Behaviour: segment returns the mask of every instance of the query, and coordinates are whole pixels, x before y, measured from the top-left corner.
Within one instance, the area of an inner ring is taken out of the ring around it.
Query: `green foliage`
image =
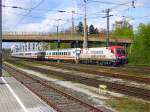
[[[71,44],[70,46],[70,43],[65,43],[61,42],[60,45],[60,49],[70,48]],[[51,49],[57,49],[57,44],[59,43],[55,42],[54,43],[50,43]]]
[[[117,110],[119,112],[150,112],[148,111],[150,108],[150,103],[143,102],[130,98],[110,98],[112,99],[108,99],[107,103],[113,108]]]
[[[131,51],[131,55],[130,53],[129,59],[133,62],[131,63],[140,64],[148,64],[149,66],[150,62],[150,24],[144,25],[146,24],[140,24],[138,28],[138,31],[135,37],[135,43],[132,48]]]
[[[84,23],[80,22],[79,23],[77,27],[77,32],[82,34],[83,32],[83,27],[84,29],[83,24]]]
[[[10,58],[11,53],[11,49],[9,49],[3,48],[2,51],[2,58],[4,59],[6,59]]]
[[[61,49],[70,48],[71,47],[70,43],[61,43],[60,49],[61,47]]]
[[[98,34],[98,32],[99,32],[97,28],[94,28],[94,25],[91,24],[89,28],[89,34]]]
[[[112,36],[114,37],[118,37],[121,38],[119,37],[126,38],[133,38],[134,36],[133,30],[132,27],[124,27],[120,28],[116,28],[114,32],[112,32]]]
[[[95,29],[93,25],[91,24],[89,28],[89,32],[90,34],[94,34],[95,33]]]
[[[57,43],[55,41],[54,43],[50,43],[50,48],[53,49],[57,49]]]

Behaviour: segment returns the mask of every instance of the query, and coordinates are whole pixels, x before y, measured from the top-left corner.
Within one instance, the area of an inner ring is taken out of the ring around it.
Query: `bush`
[[[129,58],[132,63],[139,64],[146,64],[150,65],[150,24],[144,25],[146,24],[140,24],[138,28],[138,31],[135,36],[135,44],[133,46],[131,51],[132,51],[129,57]]]

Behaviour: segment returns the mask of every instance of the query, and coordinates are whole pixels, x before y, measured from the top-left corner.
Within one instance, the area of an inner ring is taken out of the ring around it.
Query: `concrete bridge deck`
[[[15,32],[6,32],[8,33],[3,33],[2,38],[3,42],[26,42],[28,41],[33,42],[42,41],[46,42],[57,41],[59,39],[60,41],[71,42],[69,41],[74,41],[78,40],[79,41],[83,41],[83,35],[77,34],[72,34],[72,35],[69,33],[64,33],[58,34],[58,36],[57,38],[57,34],[43,33],[33,33],[25,32],[21,33]],[[105,42],[106,36],[104,35],[102,36],[98,34],[94,34],[96,35],[89,35],[88,37],[88,41],[95,42]],[[114,38],[110,36],[110,42],[125,43],[129,44],[133,43],[133,40],[132,39],[124,38]]]

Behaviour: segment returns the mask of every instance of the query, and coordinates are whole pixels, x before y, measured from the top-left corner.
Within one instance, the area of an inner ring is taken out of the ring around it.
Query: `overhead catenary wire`
[[[27,16],[35,9],[42,4],[45,0],[41,0],[39,3],[32,8],[30,9],[32,10],[28,10],[30,11],[26,14],[25,15],[24,17],[19,20],[19,22],[14,26],[17,27],[26,17]]]
[[[128,1],[124,3],[109,2],[107,2],[104,4],[117,5],[112,7],[117,7],[114,9],[121,7],[122,6],[130,6],[134,5],[133,2],[133,1],[137,1],[135,0],[132,0]],[[37,9],[33,7],[34,8],[25,8],[21,7],[24,9],[27,9],[29,12],[29,14],[23,14],[21,13],[16,15],[24,16],[22,17],[24,18],[28,18],[26,17],[32,18],[36,18],[34,19],[38,18],[42,18],[41,19],[45,17],[39,16],[32,16],[28,15],[32,12],[32,10],[36,11],[40,10],[39,11],[42,9]],[[96,13],[92,13],[87,15],[87,18],[93,20],[91,19],[95,20],[96,19],[100,19],[102,16],[100,16],[104,14],[102,12],[102,14],[97,12]],[[100,0],[101,1],[97,0],[88,0],[88,4],[90,1],[92,4],[92,1],[95,1],[95,3],[98,2],[96,3],[100,2],[99,3],[104,1]],[[77,21],[83,19],[83,17],[80,17],[82,14],[77,13],[78,16],[79,14],[79,18],[75,19]],[[143,18],[147,19],[149,17],[144,17],[142,18],[134,18],[137,19],[145,19]],[[17,25],[18,26],[24,19],[19,21],[22,21],[20,22],[18,22]],[[125,10],[129,10],[129,7],[128,8]],[[123,12],[121,11],[119,12],[118,10],[118,13]],[[118,16],[116,15],[118,14],[114,15],[114,16]],[[123,13],[122,17],[124,15]],[[48,9],[47,11],[49,11]],[[100,18],[98,18],[99,16]],[[110,4],[111,3],[113,4]],[[123,5],[124,4],[126,5]]]

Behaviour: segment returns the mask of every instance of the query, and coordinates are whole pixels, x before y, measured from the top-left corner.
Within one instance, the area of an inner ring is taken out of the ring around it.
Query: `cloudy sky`
[[[55,25],[59,25],[61,30],[63,30],[70,27],[71,25],[71,10],[75,11],[74,17],[75,19],[75,24],[77,25],[79,21],[83,21],[84,15],[83,17],[84,11],[84,0],[2,0],[3,10],[2,15],[3,13],[2,20],[2,25],[3,31],[10,31],[31,32],[53,32],[56,30]],[[87,20],[88,24],[93,24],[100,29],[101,28],[106,28],[106,18],[102,18],[106,15],[103,11],[107,9],[107,8],[111,8],[111,10],[110,14],[114,15],[110,18],[110,26],[112,29],[112,25],[116,20],[120,20],[125,16],[128,21],[134,26],[135,30],[139,23],[148,23],[150,19],[150,0],[135,0],[135,8],[133,8],[132,3],[133,0],[88,0],[87,3]],[[67,11],[68,12],[64,13],[57,12],[61,10]],[[15,6],[17,7],[21,7],[19,8],[11,8]],[[63,19],[60,21],[55,21],[58,19]],[[126,3],[125,5],[120,5],[118,4],[123,4]]]

